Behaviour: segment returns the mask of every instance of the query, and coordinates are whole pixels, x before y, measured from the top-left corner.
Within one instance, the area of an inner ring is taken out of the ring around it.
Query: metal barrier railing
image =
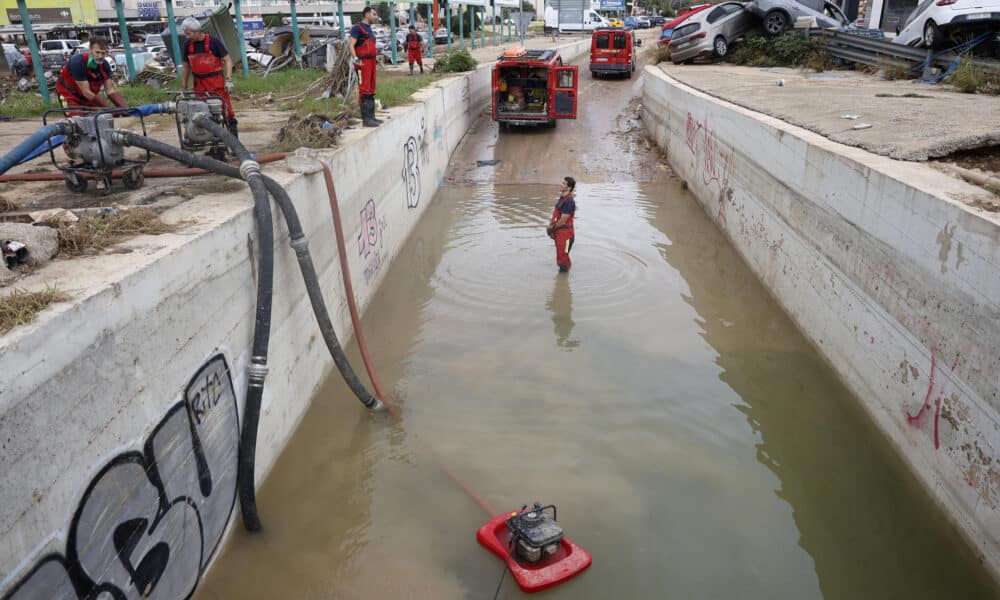
[[[809,36],[825,39],[827,53],[835,57],[872,66],[885,65],[907,69],[911,69],[929,61],[929,66],[948,69],[960,55],[953,52],[936,52],[930,49],[922,49],[857,35],[842,31],[823,29],[810,31]],[[973,57],[972,62],[977,67],[1000,74],[1000,61]]]

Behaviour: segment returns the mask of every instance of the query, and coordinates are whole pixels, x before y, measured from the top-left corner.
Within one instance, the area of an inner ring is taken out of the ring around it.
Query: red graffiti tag
[[[924,401],[919,410],[915,415],[910,415],[907,411],[906,415],[908,423],[914,427],[919,427],[924,413],[931,409],[931,404],[930,400],[934,394],[936,382],[937,364],[936,350],[932,346],[931,351],[931,368],[928,386]],[[934,402],[934,443],[935,449],[939,449],[940,445],[939,436],[939,429],[940,411],[944,392],[943,385],[939,390]],[[954,372],[960,357],[960,353],[957,353],[950,367],[949,372]]]

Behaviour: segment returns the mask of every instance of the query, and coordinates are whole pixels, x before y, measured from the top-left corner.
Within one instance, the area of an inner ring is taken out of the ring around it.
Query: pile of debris
[[[317,99],[346,99],[350,98],[353,87],[357,82],[356,72],[351,61],[351,56],[344,42],[338,41],[332,41],[325,45],[327,74],[315,81],[302,91],[294,95],[278,99],[279,102],[285,102],[299,100],[309,97],[313,97]]]
[[[275,145],[279,151],[290,151],[300,147],[313,148],[326,148],[335,146],[350,117],[347,113],[342,113],[333,117],[315,113],[311,113],[304,116],[292,115],[276,136]]]

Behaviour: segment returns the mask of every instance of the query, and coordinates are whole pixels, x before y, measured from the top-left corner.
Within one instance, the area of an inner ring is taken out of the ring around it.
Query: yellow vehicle
[[[612,27],[624,27],[624,22],[620,19],[612,17],[610,18],[609,19],[611,28]]]

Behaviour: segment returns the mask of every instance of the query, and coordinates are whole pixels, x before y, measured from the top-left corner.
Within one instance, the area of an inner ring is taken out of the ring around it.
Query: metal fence
[[[959,56],[953,52],[938,53],[930,49],[921,49],[863,36],[856,35],[842,31],[824,29],[810,31],[810,36],[824,39],[827,52],[837,58],[873,66],[886,66],[903,69],[913,69],[929,62],[928,67],[938,67],[944,70],[949,68]],[[1000,61],[978,58],[974,58],[972,62],[975,66],[1000,74]]]

